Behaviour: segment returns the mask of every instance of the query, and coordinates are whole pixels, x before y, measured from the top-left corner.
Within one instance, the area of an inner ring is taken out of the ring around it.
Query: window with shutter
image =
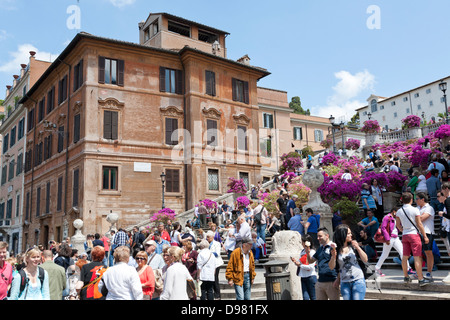
[[[33,107],[28,113],[28,119],[27,126],[28,132],[32,130],[34,128],[35,122],[34,124],[35,120],[34,115],[35,110]]]
[[[67,98],[67,76],[66,74],[59,82],[58,89],[58,104],[60,104],[64,102]]]
[[[263,120],[264,128],[273,128],[273,114],[267,113],[263,113]]]
[[[180,192],[180,170],[176,169],[166,169],[166,192]]]
[[[19,121],[18,128],[18,137],[17,139],[18,141],[21,140],[24,135],[24,128],[25,118],[23,118]]]
[[[104,139],[117,140],[118,138],[118,112],[105,110],[104,112],[103,137]]]
[[[175,133],[175,132],[178,128],[178,119],[174,118],[165,118],[165,143],[168,145],[177,145],[178,143],[178,138]]]
[[[9,134],[7,134],[4,136],[3,145],[3,154],[4,154],[8,151],[9,145]]]
[[[243,102],[244,103],[249,104],[249,86],[247,81],[243,81],[238,79],[232,78],[232,97],[233,101]]]
[[[247,131],[246,133],[247,129],[245,126],[239,126],[237,127],[238,135],[238,149],[241,150],[247,151],[248,150]]]
[[[207,145],[210,146],[217,146],[218,144],[218,140],[217,142],[218,137],[217,126],[217,121],[215,120],[207,119]]]
[[[8,199],[6,209],[6,220],[10,220],[12,216],[12,212],[13,202],[12,198],[10,199]]]
[[[294,140],[302,140],[302,128],[300,127],[294,127]]]
[[[80,88],[83,82],[83,60],[81,60],[74,68],[74,79],[73,90],[74,92]]]
[[[50,213],[50,182],[47,182],[46,189],[46,198],[45,213]]]
[[[1,185],[4,185],[7,181],[7,172],[8,168],[6,164],[5,166],[2,167],[2,170],[1,175],[2,173],[1,180]]]
[[[58,178],[57,187],[57,206],[56,210],[59,211],[63,210],[62,209],[62,200],[63,182],[63,178],[61,177]]]
[[[60,126],[58,129],[58,150],[57,148],[58,153],[62,152],[64,148],[64,137],[65,133],[64,130],[64,126]]]
[[[211,71],[206,70],[205,73],[206,92],[206,94],[213,96],[216,96],[215,76],[215,73]]]
[[[73,143],[77,143],[80,139],[80,122],[81,118],[79,113],[74,116],[74,130]]]
[[[39,187],[37,188],[36,201],[36,215],[37,217],[40,216],[40,208],[41,202],[40,204],[41,198],[41,187]]]
[[[77,205],[78,207],[79,191],[79,169],[75,169],[73,172],[73,188],[72,192],[73,192],[72,202],[72,206],[76,207]]]
[[[120,86],[124,86],[124,79],[125,65],[124,60],[111,59],[103,57],[99,57],[99,69],[98,82],[104,84],[112,84]]]
[[[13,147],[16,142],[16,134],[17,128],[18,127],[14,126],[11,131],[10,136],[10,147]]]
[[[53,86],[51,90],[48,92],[47,97],[47,114],[48,114],[54,109],[55,91],[55,87]]]
[[[23,171],[23,153],[20,153],[18,156],[17,161],[16,176],[20,175]]]
[[[169,69],[170,68],[160,67],[160,92],[166,92],[179,94],[183,94],[183,74],[181,70]]]
[[[42,121],[44,119],[45,113],[45,98],[44,98],[39,102],[38,107],[38,122]]]

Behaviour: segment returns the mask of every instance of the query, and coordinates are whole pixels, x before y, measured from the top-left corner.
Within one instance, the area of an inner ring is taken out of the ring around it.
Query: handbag
[[[383,243],[387,242],[382,231],[381,227],[380,226],[374,236],[374,241],[378,243]],[[390,222],[387,227],[387,231],[389,235],[390,233],[390,229],[389,231]]]
[[[186,280],[187,282],[186,289],[187,287],[187,294],[189,298],[189,299],[193,299],[197,297],[196,288],[195,284],[193,280]]]

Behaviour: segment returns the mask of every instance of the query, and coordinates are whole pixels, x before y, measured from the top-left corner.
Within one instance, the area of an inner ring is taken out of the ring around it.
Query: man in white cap
[[[163,268],[165,264],[161,254],[156,253],[156,242],[153,240],[146,240],[144,243],[144,247],[146,252],[148,255],[148,259],[147,263],[153,270],[157,269],[161,269]]]

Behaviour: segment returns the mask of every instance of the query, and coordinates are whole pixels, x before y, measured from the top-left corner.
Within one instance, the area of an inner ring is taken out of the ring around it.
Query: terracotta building
[[[226,192],[227,176],[247,177],[250,181],[260,175],[258,144],[258,116],[257,81],[268,74],[266,70],[191,47],[184,47],[179,51],[102,38],[83,33],[79,33],[22,100],[28,111],[24,206],[25,214],[24,239],[27,244],[44,243],[52,238],[59,240],[73,233],[72,221],[80,217],[85,222],[83,233],[104,232],[109,226],[105,219],[110,212],[119,213],[121,225],[128,226],[147,218],[151,212],[159,211],[162,204],[162,187],[160,175],[163,171],[166,177],[164,201],[166,206],[179,212],[191,207],[200,199]]]
[[[293,141],[292,113],[289,109],[286,92],[257,87],[257,81],[271,74],[265,69],[251,65],[247,55],[236,61],[226,58],[225,38],[229,33],[165,13],[149,14],[146,21],[139,23],[140,44],[104,38],[85,33],[78,34],[21,101],[27,110],[24,193],[24,246],[47,242],[50,238],[59,241],[74,234],[72,222],[79,217],[84,221],[83,234],[107,231],[109,226],[106,217],[111,212],[119,214],[119,226],[128,227],[147,219],[164,205],[179,213],[192,208],[200,199],[217,197],[227,192],[228,177],[240,177],[249,185],[272,178],[278,167],[279,155],[292,149]],[[162,173],[165,179],[163,188]]]
[[[1,183],[0,188],[0,239],[9,243],[9,249],[16,253],[20,252],[22,236],[23,216],[23,187],[25,146],[26,112],[24,106],[18,102],[35,83],[51,63],[36,58],[36,52],[30,52],[29,62],[21,65],[20,73],[13,76],[13,84],[7,86],[6,94],[4,102],[5,111],[2,116],[0,124],[0,135],[2,138],[2,147],[0,161],[0,165],[1,169],[0,176]]]

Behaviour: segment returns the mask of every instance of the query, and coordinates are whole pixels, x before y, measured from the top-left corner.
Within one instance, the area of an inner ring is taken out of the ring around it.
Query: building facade
[[[439,114],[443,114],[446,110],[444,94],[439,88],[439,84],[442,81],[449,83],[450,77],[446,77],[426,84],[422,86],[398,94],[388,98],[372,95],[367,100],[367,105],[356,110],[360,116],[360,123],[363,124],[367,119],[377,120],[382,128],[389,130],[402,129],[402,119],[410,115],[416,115],[429,123],[433,118],[436,123],[439,119]]]
[[[203,198],[215,198],[227,192],[228,177],[242,178],[248,186],[271,179],[279,167],[279,155],[295,150],[294,124],[306,126],[307,119],[293,115],[288,105],[286,92],[258,87],[257,82],[270,74],[266,69],[251,65],[247,55],[236,61],[226,58],[225,36],[229,33],[164,13],[150,14],[147,20],[139,24],[140,44],[104,38],[85,33],[78,34],[20,101],[24,105],[27,121],[25,130],[23,212],[23,247],[47,242],[52,239],[59,241],[74,234],[73,221],[80,218],[84,221],[83,234],[108,231],[109,225],[105,218],[111,213],[119,214],[119,226],[128,227],[147,219],[164,205],[180,213],[192,208]],[[310,127],[326,128],[326,119],[312,117],[314,124]],[[305,138],[304,144],[312,143],[311,139]]]
[[[26,122],[26,112],[24,107],[19,102],[22,97],[25,96],[28,90],[37,80],[43,73],[50,64],[50,62],[38,60],[35,58],[36,52],[30,52],[29,63],[21,65],[20,75],[13,75],[14,80],[12,86],[8,85],[4,102],[5,110],[2,116],[0,128],[0,134],[2,137],[1,167],[0,178],[1,183],[0,188],[0,230],[3,240],[9,243],[9,249],[16,253],[21,251],[23,206],[24,168],[26,144],[25,134]]]

